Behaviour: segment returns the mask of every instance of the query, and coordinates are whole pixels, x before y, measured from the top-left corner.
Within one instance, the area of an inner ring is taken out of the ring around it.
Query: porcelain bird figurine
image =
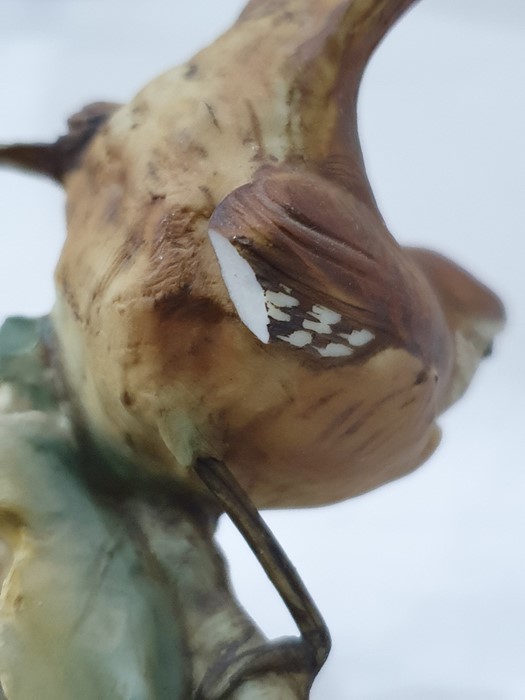
[[[50,175],[63,183],[67,194],[67,238],[56,273],[57,299],[53,315],[65,380],[94,437],[135,458],[144,468],[201,489],[192,467],[201,456],[223,460],[258,507],[311,506],[353,497],[410,472],[428,458],[439,442],[438,416],[462,394],[504,319],[502,304],[488,289],[450,261],[430,251],[403,248],[392,238],[378,209],[366,175],[357,132],[356,101],[363,70],[377,43],[413,0],[252,0],[229,31],[186,63],[153,80],[128,105],[94,104],[70,120],[70,133],[55,144],[5,147],[0,159]]]

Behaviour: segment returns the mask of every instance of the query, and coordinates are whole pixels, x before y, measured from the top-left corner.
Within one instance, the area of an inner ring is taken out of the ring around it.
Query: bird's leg
[[[240,654],[231,660],[226,669],[223,663],[211,668],[204,678],[197,694],[198,700],[224,700],[244,681],[265,672],[293,672],[306,674],[313,680],[324,663],[330,650],[330,636],[325,624],[297,572],[248,497],[224,463],[215,459],[198,459],[195,468],[196,472],[215,497],[245,539],[284,602],[300,632],[300,638],[285,638]]]

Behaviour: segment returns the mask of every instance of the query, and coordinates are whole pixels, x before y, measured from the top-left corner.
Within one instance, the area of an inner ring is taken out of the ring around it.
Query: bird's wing
[[[377,348],[385,345],[411,347],[414,343],[414,326],[423,324],[432,311],[426,309],[425,288],[375,210],[339,186],[319,175],[286,168],[264,168],[251,183],[235,190],[217,207],[210,221],[210,228],[228,239],[251,267],[271,304],[278,307],[270,319],[270,340],[281,340],[297,332],[317,330],[327,344],[344,343],[351,333],[357,342],[369,339],[367,346]]]

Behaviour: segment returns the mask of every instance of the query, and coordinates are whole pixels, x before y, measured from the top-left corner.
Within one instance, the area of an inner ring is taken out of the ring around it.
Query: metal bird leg
[[[236,667],[232,674],[232,660],[228,660],[228,666],[218,664],[212,667],[204,678],[196,700],[224,700],[241,683],[262,673],[287,671],[310,674],[312,682],[326,660],[331,644],[328,630],[320,614],[295,569],[254,506],[225,464],[219,460],[209,458],[197,460],[195,470],[243,536],[281,597],[298,628],[301,636],[297,638],[286,638],[239,655],[233,662]]]

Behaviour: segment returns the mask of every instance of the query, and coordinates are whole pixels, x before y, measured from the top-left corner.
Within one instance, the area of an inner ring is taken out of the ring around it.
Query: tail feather
[[[40,143],[30,144],[13,144],[0,147],[0,166],[5,165],[17,168],[21,170],[41,174],[62,183],[66,174],[75,167],[84,150],[95,134],[118,106],[113,103],[99,102],[87,106],[80,112],[72,116],[68,121],[69,130],[67,134],[51,144]]]

